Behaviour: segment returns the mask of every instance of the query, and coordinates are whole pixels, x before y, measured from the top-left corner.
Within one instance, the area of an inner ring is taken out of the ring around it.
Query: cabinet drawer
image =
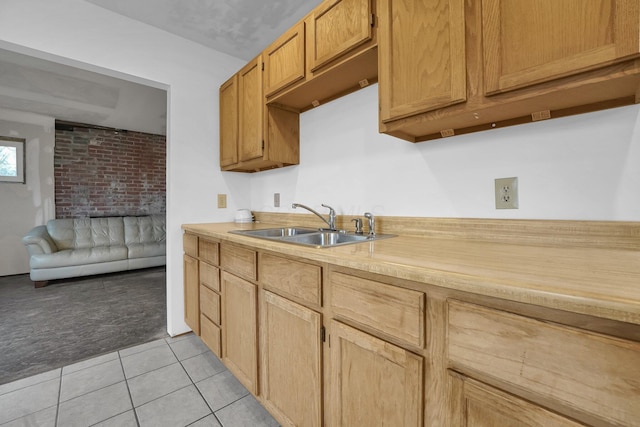
[[[201,261],[199,264],[200,280],[200,284],[206,286],[211,289],[217,292],[220,292],[220,284],[219,269],[207,263]]]
[[[571,412],[587,414],[591,418],[615,425],[633,425],[640,417],[640,343],[605,336],[458,301],[450,301],[448,312],[448,354],[453,368],[470,374],[480,374],[484,379],[493,378],[514,385],[515,389],[522,390],[562,404]]]
[[[332,273],[330,278],[331,286],[331,305],[335,314],[386,334],[410,345],[423,348],[425,341],[425,293],[406,289],[374,281],[351,276],[341,273]]]
[[[198,238],[196,235],[185,233],[183,236],[183,249],[184,253],[194,258],[198,257]]]
[[[200,237],[198,246],[199,248],[199,258],[204,261],[210,264],[217,265],[219,264],[219,260],[218,251],[219,243],[215,242],[201,238]]]
[[[205,315],[201,314],[201,338],[204,343],[219,357],[221,357],[221,329],[209,319]]]
[[[256,260],[257,256],[255,251],[237,246],[226,244],[220,244],[220,264],[222,268],[239,276],[251,280],[256,280]]]
[[[220,295],[214,292],[210,289],[205,286],[200,286],[200,309],[201,313],[207,316],[211,320],[219,326],[221,317],[220,313]]]
[[[322,268],[318,266],[292,260],[278,256],[262,253],[261,252],[259,266],[259,277],[261,284],[275,290],[281,291],[286,294],[318,306],[322,306],[321,284]]]

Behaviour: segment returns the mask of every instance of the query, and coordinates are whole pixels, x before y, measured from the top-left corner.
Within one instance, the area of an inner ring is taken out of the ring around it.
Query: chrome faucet
[[[369,235],[370,236],[375,236],[375,219],[372,213],[366,212],[365,214],[364,212],[364,217],[368,219]]]
[[[324,221],[329,227],[329,231],[336,231],[336,225],[335,227],[336,218],[336,214],[334,209],[328,205],[322,204],[322,206],[330,210],[329,215],[329,220],[326,219],[320,214],[311,208],[302,204],[297,203],[293,203],[291,208],[295,209],[299,207],[307,210],[314,214]]]

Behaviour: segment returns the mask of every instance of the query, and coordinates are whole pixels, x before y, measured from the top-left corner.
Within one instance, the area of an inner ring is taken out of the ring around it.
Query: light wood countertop
[[[231,230],[281,227],[276,224],[203,223],[182,225],[185,231],[226,241],[316,261],[476,294],[536,305],[636,324],[640,324],[640,251],[624,249],[590,248],[515,244],[452,238],[446,238],[405,235],[373,242],[318,249],[227,233]]]

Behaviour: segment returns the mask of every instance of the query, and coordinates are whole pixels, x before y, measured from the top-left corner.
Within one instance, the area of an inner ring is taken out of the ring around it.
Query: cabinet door
[[[378,32],[380,119],[384,122],[466,101],[466,89],[465,32],[464,0],[431,0],[425,1],[405,0],[401,1],[381,0],[379,4],[379,15],[380,19]]]
[[[305,52],[305,27],[303,21],[289,30],[280,37],[270,46],[264,51],[265,71],[265,96],[269,96],[281,89],[305,77],[305,64],[304,60]]]
[[[332,426],[421,426],[423,416],[423,362],[422,358],[396,346],[332,320],[330,338],[331,348]]]
[[[222,272],[222,279],[223,301],[222,305],[223,315],[223,352],[225,364],[248,390],[256,396],[258,392],[257,383],[257,286],[226,272]]]
[[[238,163],[238,75],[235,75],[222,85],[219,90],[220,116],[220,164],[222,167],[232,165]]]
[[[199,285],[198,260],[185,254],[183,257],[183,263],[184,299],[184,315],[185,321],[190,328],[198,335],[200,334],[199,321],[200,314],[199,309]]]
[[[332,60],[354,48],[364,43],[372,38],[372,21],[371,0],[327,0],[315,11],[310,21],[310,47],[312,51],[310,57],[311,62],[310,66],[311,71],[315,71]]]
[[[583,425],[561,416],[541,407],[468,378],[454,380],[455,387],[462,387],[463,404],[459,408],[464,412],[458,415],[463,427],[536,427],[540,426],[549,427],[579,427]]]
[[[607,65],[636,55],[640,52],[639,37],[639,4],[637,0],[483,0],[482,5],[485,90],[487,94],[499,93],[551,80]]]
[[[322,398],[321,385],[322,381],[321,358],[321,314],[269,292],[264,291],[261,309],[261,326],[262,382],[261,386],[265,407],[275,414],[282,424],[293,426],[322,426]]]
[[[260,55],[257,58],[247,64],[238,74],[239,102],[239,161],[246,161],[263,156],[263,126],[264,102],[262,90],[262,61]]]

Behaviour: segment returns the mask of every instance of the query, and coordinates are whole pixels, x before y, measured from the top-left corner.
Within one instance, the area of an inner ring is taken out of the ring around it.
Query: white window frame
[[[17,138],[0,136],[0,146],[16,148],[16,156],[17,176],[10,176],[0,175],[0,183],[18,183],[22,184],[26,183],[25,178],[25,167],[26,163],[25,150],[26,140],[22,138]]]

